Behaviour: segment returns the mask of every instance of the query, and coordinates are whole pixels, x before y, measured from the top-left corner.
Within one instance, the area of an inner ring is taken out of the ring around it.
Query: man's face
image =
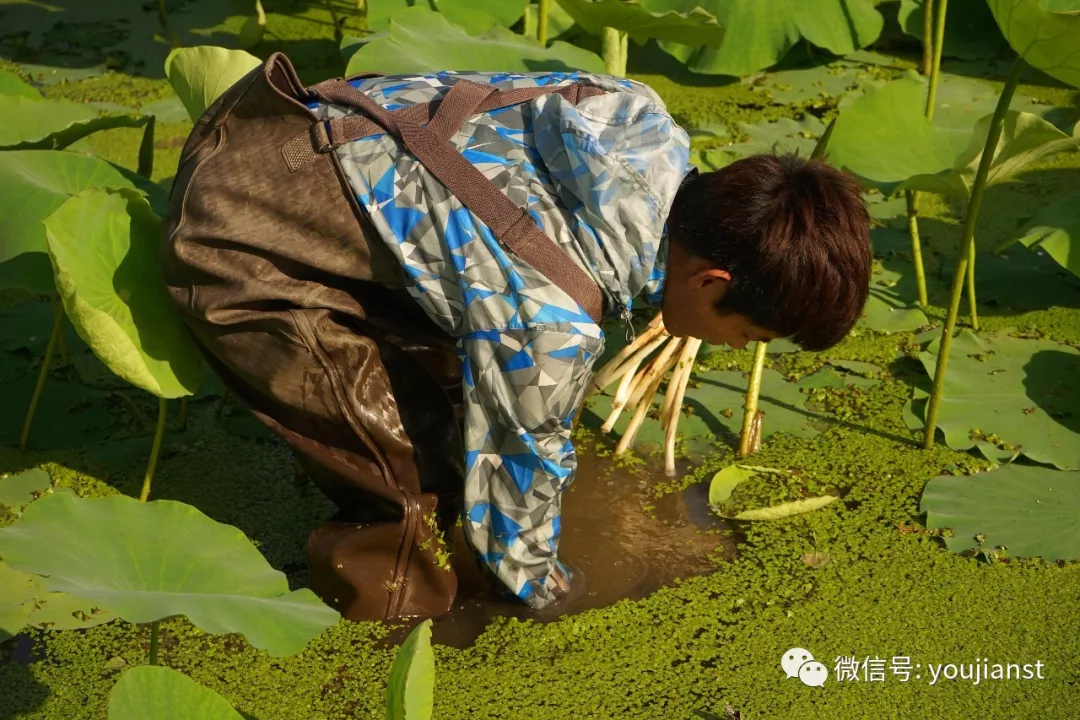
[[[716,306],[726,293],[731,277],[726,271],[712,267],[706,261],[690,255],[673,243],[669,249],[668,268],[662,307],[665,329],[673,336],[698,338],[712,345],[726,345],[741,350],[751,341],[768,341],[777,338],[776,333],[756,325],[746,316],[732,313],[726,314],[717,311]]]

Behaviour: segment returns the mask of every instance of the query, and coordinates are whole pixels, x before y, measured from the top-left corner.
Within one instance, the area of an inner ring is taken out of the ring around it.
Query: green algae
[[[888,370],[885,381],[866,389],[823,389],[816,399],[835,419],[829,430],[811,441],[776,435],[765,441],[753,463],[790,470],[789,476],[762,476],[737,488],[732,507],[759,507],[834,491],[842,500],[814,513],[771,523],[740,524],[737,557],[707,576],[684,580],[639,602],[623,602],[546,625],[507,619],[496,622],[467,650],[437,647],[436,718],[692,718],[697,710],[723,717],[728,704],[746,718],[824,718],[911,717],[1066,717],[1080,712],[1075,589],[1080,565],[1057,566],[1033,559],[989,564],[946,552],[936,534],[923,529],[917,501],[927,479],[946,472],[967,473],[991,467],[987,461],[940,445],[924,453],[901,416],[913,384],[924,382],[915,333],[884,335],[861,330],[827,352],[770,355],[769,366],[793,378],[815,371],[831,360],[866,360]],[[273,659],[233,637],[209,637],[181,619],[162,623],[162,661],[216,691],[253,719],[383,717],[383,693],[394,650],[378,644],[389,632],[382,624],[341,622],[292,659]],[[212,402],[193,403],[187,433],[169,432],[156,476],[155,495],[190,502],[217,520],[239,526],[296,587],[306,581],[304,546],[307,531],[334,511],[312,486],[293,482],[290,455],[282,443],[231,436],[214,420]],[[118,676],[114,657],[131,665],[145,662],[149,629],[117,622],[80,633],[30,632],[44,656],[33,664],[0,663],[0,692],[6,712],[17,718],[98,718],[104,716],[108,691]],[[1046,680],[983,683],[908,681],[835,683],[812,689],[782,675],[778,658],[792,646],[807,647],[832,671],[836,656],[910,656],[913,662],[1045,662]],[[58,485],[89,496],[138,491],[139,468],[151,446],[149,436],[134,429],[122,450],[91,447],[28,453],[0,447],[0,472],[44,465]],[[656,74],[634,74],[657,89],[679,119],[690,124],[802,117],[807,107],[767,106],[745,85],[683,85]],[[986,200],[979,242],[1004,238],[1015,219],[1075,187],[1080,158],[1071,155],[1046,162]],[[168,94],[163,82],[109,74],[48,88],[47,95],[136,106]],[[982,312],[985,328],[1017,327],[1061,341],[1080,343],[1080,311],[1062,306],[1005,315]],[[948,272],[959,234],[958,209],[934,198],[923,204],[929,270]],[[96,153],[134,169],[139,131],[114,130],[90,138]],[[158,126],[154,180],[171,177],[188,125]],[[290,24],[271,13],[270,30],[312,40],[310,57],[329,67],[324,26],[307,19]],[[653,485],[661,495],[704,481],[734,458],[724,446],[685,476]],[[749,371],[751,352],[731,350],[705,357],[703,367]],[[1058,105],[1076,107],[1076,92],[1033,85],[1024,91]],[[579,428],[579,452],[610,453],[612,441]],[[814,569],[801,558],[810,551],[829,555],[832,562]],[[617,462],[643,473],[646,460],[626,455]],[[936,303],[926,313],[939,322],[944,309]]]

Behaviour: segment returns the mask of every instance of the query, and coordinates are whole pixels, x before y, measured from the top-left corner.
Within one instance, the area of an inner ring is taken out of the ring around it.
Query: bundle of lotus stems
[[[630,448],[668,371],[673,371],[665,392],[660,418],[665,435],[665,474],[675,476],[675,443],[678,424],[685,394],[702,341],[694,338],[674,338],[665,331],[662,314],[658,313],[642,334],[624,348],[595,374],[585,398],[602,391],[619,380],[610,415],[602,427],[604,433],[611,431],[625,409],[633,412],[630,423],[617,445],[616,454],[621,454]],[[758,403],[767,347],[767,342],[757,342],[747,392],[738,456],[745,457],[756,452],[760,447],[764,411],[759,410]],[[836,120],[834,116],[816,144],[809,158],[823,160]],[[659,353],[643,366],[647,358],[659,349]]]
[[[703,341],[696,338],[675,338],[666,332],[661,314],[657,314],[642,334],[625,347],[594,375],[587,396],[600,392],[618,382],[610,414],[601,429],[605,434],[612,430],[624,411],[631,412],[631,419],[616,448],[616,455],[621,454],[631,447],[667,374],[671,372],[660,413],[660,422],[665,434],[665,473],[669,476],[676,475],[675,448],[678,425],[686,390],[691,378],[693,366]],[[744,424],[743,441],[740,445],[740,455],[744,456],[756,451],[759,444],[762,413],[756,407],[757,393],[748,394],[747,417],[751,419]],[[760,343],[755,358],[755,373],[751,376],[750,388],[760,388],[761,365],[764,358],[764,343]]]

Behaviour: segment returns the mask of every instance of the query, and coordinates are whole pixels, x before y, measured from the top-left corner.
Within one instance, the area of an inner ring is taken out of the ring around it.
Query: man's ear
[[[725,283],[730,282],[731,276],[729,272],[715,267],[706,267],[695,272],[692,277],[693,284],[703,288],[719,281]]]

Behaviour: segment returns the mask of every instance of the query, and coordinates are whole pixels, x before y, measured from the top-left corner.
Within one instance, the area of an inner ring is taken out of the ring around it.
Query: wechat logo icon
[[[781,662],[781,666],[787,678],[798,677],[805,685],[815,687],[823,686],[828,676],[828,671],[824,664],[815,661],[811,653],[803,648],[793,648],[784,653]]]

